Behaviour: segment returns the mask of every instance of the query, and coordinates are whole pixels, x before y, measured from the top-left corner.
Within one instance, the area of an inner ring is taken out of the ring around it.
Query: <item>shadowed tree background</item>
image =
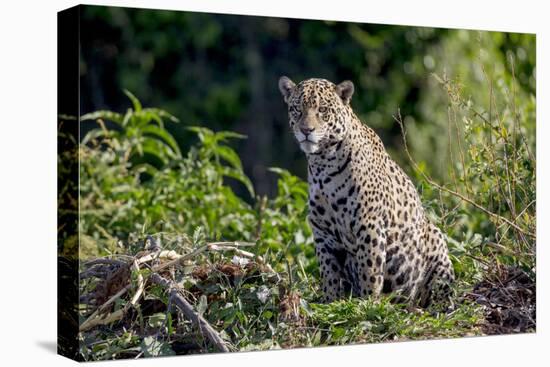
[[[456,75],[472,89],[465,91],[478,101],[488,101],[489,93],[474,86],[485,78],[481,70],[473,64],[481,57],[491,61],[495,68],[510,68],[507,58],[514,57],[516,78],[523,94],[535,95],[535,60],[533,35],[308,20],[121,8],[88,6],[83,8],[81,43],[81,113],[102,109],[124,110],[129,106],[122,89],[129,89],[146,105],[159,105],[182,120],[182,124],[168,127],[184,151],[196,138],[185,126],[201,125],[216,130],[231,130],[247,135],[248,139],[237,142],[235,147],[243,162],[244,171],[252,180],[257,193],[273,196],[276,190],[276,176],[266,169],[271,166],[284,167],[302,178],[306,175],[305,160],[287,126],[286,106],[279,95],[277,84],[278,77],[285,74],[296,82],[311,77],[321,77],[335,82],[350,79],[357,88],[351,105],[362,120],[377,131],[394,158],[403,165],[407,162],[401,146],[400,129],[392,117],[400,108],[405,124],[412,125],[409,133],[412,152],[420,161],[428,161],[427,167],[436,178],[447,178],[448,149],[445,128],[447,124],[447,102],[431,73]],[[246,189],[235,185],[237,193],[246,198]]]

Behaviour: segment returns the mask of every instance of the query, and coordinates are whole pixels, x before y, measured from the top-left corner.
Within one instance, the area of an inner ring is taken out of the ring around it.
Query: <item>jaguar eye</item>
[[[301,114],[301,111],[295,106],[291,106],[290,108],[290,112],[294,114],[299,115]]]
[[[319,107],[318,111],[321,113],[325,113],[327,110],[327,108],[323,106]]]

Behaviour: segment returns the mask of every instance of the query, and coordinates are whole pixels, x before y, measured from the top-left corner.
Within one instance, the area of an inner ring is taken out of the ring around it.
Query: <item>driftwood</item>
[[[193,310],[193,308],[180,293],[176,284],[154,272],[149,278],[152,282],[161,286],[169,291],[170,297],[178,308],[183,312],[186,317],[192,321],[195,326],[197,326],[201,333],[208,338],[208,339],[216,348],[222,352],[228,352],[230,351],[223,339],[220,336],[204,318]]]

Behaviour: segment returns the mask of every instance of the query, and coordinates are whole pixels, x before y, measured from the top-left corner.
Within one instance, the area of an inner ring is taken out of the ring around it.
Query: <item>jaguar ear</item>
[[[336,92],[340,97],[345,104],[349,104],[349,103],[354,92],[354,86],[352,82],[348,80],[342,82],[335,87]]]
[[[281,93],[283,96],[285,102],[288,103],[291,93],[292,93],[295,86],[295,83],[287,77],[285,76],[281,76],[278,83],[279,89]]]

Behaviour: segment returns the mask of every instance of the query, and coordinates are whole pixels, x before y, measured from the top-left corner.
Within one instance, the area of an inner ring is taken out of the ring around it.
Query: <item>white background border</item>
[[[74,363],[55,354],[56,330],[56,47],[56,12],[78,3],[71,1],[29,1],[5,0],[0,3],[0,238],[0,364],[4,366],[20,365],[63,366]],[[271,2],[255,0],[216,1],[212,0],[178,1],[159,0],[123,1],[89,1],[95,4],[318,19],[492,30],[537,33],[537,123],[538,275],[537,334],[528,335],[470,338],[465,339],[320,348],[270,352],[236,353],[229,355],[205,355],[116,362],[116,366],[180,366],[186,364],[236,366],[272,366],[304,364],[308,366],[353,364],[368,365],[448,366],[459,365],[535,366],[547,363],[549,343],[548,308],[548,255],[549,226],[543,224],[548,218],[549,199],[542,189],[548,187],[548,144],[542,142],[550,137],[547,123],[549,112],[549,30],[544,1],[478,1],[466,0],[444,1],[353,1],[349,0],[321,1],[280,0]]]

